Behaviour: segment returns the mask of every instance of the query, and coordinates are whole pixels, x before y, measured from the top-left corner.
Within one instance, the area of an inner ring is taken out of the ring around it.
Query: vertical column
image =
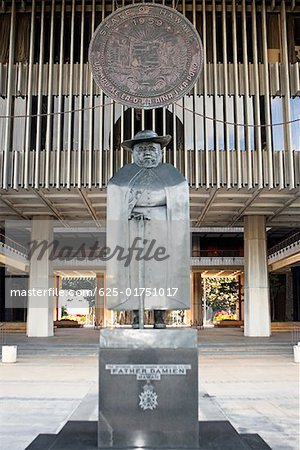
[[[8,322],[12,322],[14,319],[14,317],[12,305],[12,299],[10,293],[10,289],[13,285],[13,278],[11,274],[8,270],[6,270],[5,275],[5,277],[3,281],[4,293],[4,317],[5,315],[4,321]]]
[[[7,73],[6,103],[5,114],[6,118],[1,120],[4,121],[4,137],[3,170],[3,188],[7,189],[8,186],[9,174],[11,170],[10,165],[12,149],[11,146],[13,118],[12,120],[13,102],[13,82],[14,60],[15,42],[16,4],[15,0],[11,1],[11,14],[10,25],[9,34],[10,32],[9,43],[10,41],[8,58]]]
[[[1,266],[3,267],[0,267],[0,322],[4,322],[6,319],[6,315],[5,313],[6,311],[5,306],[6,308],[5,301],[5,270],[6,270],[5,266]]]
[[[62,286],[62,280],[60,276],[58,275],[54,275],[53,282],[54,280],[54,289],[53,308],[53,320],[60,320],[61,317],[59,305],[59,292]]]
[[[242,320],[241,317],[242,317],[241,312],[242,307],[241,290],[241,277],[239,274],[238,279],[238,300],[236,304],[236,310],[237,318],[238,320]]]
[[[244,238],[245,260],[245,277],[244,294],[245,298],[244,305],[244,319],[245,323],[244,332],[245,336],[256,337],[270,336],[271,333],[270,320],[269,290],[266,243],[266,225],[264,216],[245,216],[244,221]]]
[[[97,273],[96,276],[96,285],[95,308],[95,323],[98,327],[99,326],[103,327],[105,323],[105,277],[104,273]]]
[[[239,295],[238,316],[238,320],[244,320],[244,273],[241,273],[238,278],[238,282],[239,288],[238,286],[239,291]]]
[[[293,321],[293,279],[291,269],[290,271],[286,273],[286,309],[285,313],[286,321]]]
[[[193,292],[192,300],[193,298],[192,305],[192,322],[195,324],[199,325],[203,325],[203,320],[202,299],[202,292],[203,294],[202,286],[202,282],[201,273],[199,272],[193,272],[193,283],[192,294]]]
[[[185,311],[183,324],[190,325],[193,323],[193,309],[192,305],[193,293],[192,289],[193,287],[193,274],[191,270],[190,272],[190,297],[191,295],[190,302],[191,306],[190,309],[186,310]]]
[[[296,321],[300,321],[300,267],[299,266],[291,268],[292,274],[293,296],[293,320]]]
[[[190,286],[191,304],[191,308],[187,310],[185,310],[184,316],[183,323],[187,325],[191,325],[194,322],[193,317],[193,285],[194,283],[193,278],[193,274],[191,270],[190,275]]]
[[[27,331],[28,337],[42,337],[53,336],[53,282],[52,265],[49,257],[52,251],[53,231],[53,223],[51,219],[40,218],[38,217],[33,219],[32,223],[31,242],[33,242],[31,249],[29,280],[29,289],[32,295],[28,296]]]

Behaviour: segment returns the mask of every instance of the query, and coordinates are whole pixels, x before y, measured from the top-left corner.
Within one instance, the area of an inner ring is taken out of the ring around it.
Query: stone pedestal
[[[192,329],[164,330],[143,329],[139,330],[125,329],[105,329],[100,331],[100,365],[98,447],[103,449],[114,448],[125,448],[186,449],[191,448],[195,449],[199,447],[198,414],[198,372],[197,331]]]

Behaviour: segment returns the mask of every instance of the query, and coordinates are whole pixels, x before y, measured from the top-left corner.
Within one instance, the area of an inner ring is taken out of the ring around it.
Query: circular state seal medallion
[[[192,23],[181,14],[172,8],[152,3],[139,3],[120,8],[106,18],[97,28],[92,38],[89,49],[89,62],[95,82],[111,99],[128,106],[138,108],[157,108],[173,103],[185,95],[194,86],[201,71],[203,63],[203,51],[200,38]]]

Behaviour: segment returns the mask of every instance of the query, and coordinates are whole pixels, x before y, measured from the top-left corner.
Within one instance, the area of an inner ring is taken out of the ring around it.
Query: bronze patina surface
[[[194,86],[201,71],[203,62],[203,52],[200,38],[192,23],[176,10],[165,6],[151,3],[139,3],[120,8],[106,18],[97,28],[90,43],[89,54],[89,60],[94,79],[100,88],[112,99],[127,106],[139,108],[156,108],[165,106],[178,100]]]

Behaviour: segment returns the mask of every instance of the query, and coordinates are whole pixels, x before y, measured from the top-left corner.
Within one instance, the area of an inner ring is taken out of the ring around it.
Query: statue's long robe
[[[189,191],[187,181],[173,165],[160,163],[156,168],[141,168],[135,164],[129,164],[120,169],[113,178],[109,180],[107,191],[107,245],[112,253],[118,246],[125,249],[123,256],[128,254],[128,250],[136,238],[147,239],[144,249],[145,253],[151,240],[156,240],[151,256],[159,246],[165,248],[165,254],[158,257],[167,256],[169,257],[159,261],[152,259],[142,262],[136,260],[136,251],[130,263],[126,268],[125,260],[120,260],[117,254],[107,260],[107,294],[112,294],[115,287],[114,295],[107,295],[106,302],[108,309],[121,310],[128,310],[139,309],[139,298],[137,288],[143,287],[150,288],[153,295],[145,295],[145,309],[190,309],[190,239],[189,216]],[[150,220],[144,220],[142,225],[139,221],[130,218],[133,212],[141,212]],[[142,246],[139,239],[138,247]]]

